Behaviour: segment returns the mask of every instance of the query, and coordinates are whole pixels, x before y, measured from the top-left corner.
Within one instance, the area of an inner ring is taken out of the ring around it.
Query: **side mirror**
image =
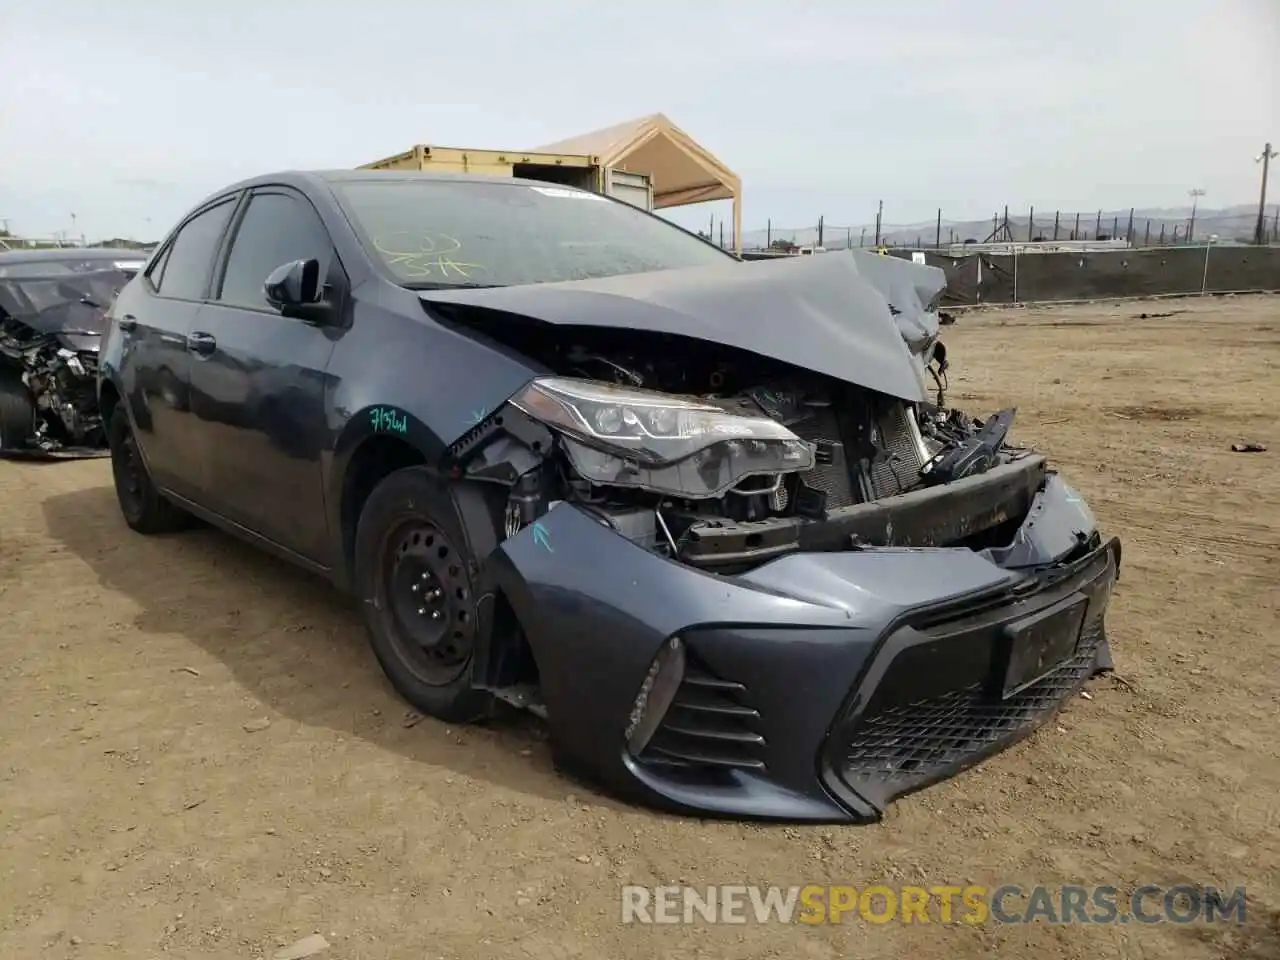
[[[318,319],[328,306],[324,300],[324,288],[320,281],[320,265],[317,259],[302,259],[281,265],[271,272],[264,284],[264,293],[268,302],[286,315],[312,320]]]

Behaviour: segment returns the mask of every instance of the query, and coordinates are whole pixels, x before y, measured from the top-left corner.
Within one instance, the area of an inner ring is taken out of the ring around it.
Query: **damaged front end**
[[[651,312],[609,327],[555,322],[536,305],[520,317],[483,291],[432,306],[442,319],[478,330],[546,370],[450,446],[447,466],[454,477],[506,487],[505,539],[488,563],[490,577],[512,608],[537,661],[533,679],[502,656],[486,656],[476,682],[500,697],[549,717],[559,760],[651,802],[686,811],[799,820],[875,820],[890,800],[964,768],[1034,729],[1111,659],[1102,621],[1119,568],[1119,542],[1102,539],[1090,510],[1041,455],[1009,442],[1012,408],[978,420],[945,405],[945,355],[936,333],[936,296],[926,284],[914,294],[882,295],[879,317],[862,329],[885,363],[845,354],[858,379],[835,376],[841,358],[823,355],[834,323],[787,331],[765,357],[761,329],[743,329],[736,345],[659,329],[675,323]],[[807,289],[787,316],[816,314]]]
[[[939,337],[938,304],[946,285],[943,271],[894,258],[839,253],[785,263],[754,263],[518,287],[422,293],[431,313],[489,336],[554,374],[535,381],[509,406],[548,435],[533,461],[508,446],[489,447],[482,430],[472,430],[451,451],[465,476],[515,480],[508,531],[531,522],[553,502],[566,500],[591,509],[630,540],[691,566],[729,574],[795,550],[843,550],[860,546],[980,546],[993,526],[995,539],[1010,532],[1018,509],[1025,513],[1044,461],[1006,444],[1012,410],[978,421],[944,406],[948,357]],[[953,483],[994,470],[996,480],[956,489]],[[510,452],[520,466],[501,463]]]
[[[100,340],[106,324],[105,312],[133,273],[114,265],[110,268],[46,275],[0,277],[0,454],[60,457],[105,456],[106,438],[96,398],[96,380]]]
[[[953,410],[915,404],[818,377],[767,377],[762,371],[710,370],[695,391],[687,362],[669,379],[633,358],[608,358],[574,344],[564,367],[571,375],[538,379],[453,449],[459,471],[468,478],[511,484],[505,534],[513,536],[560,500],[577,504],[638,545],[689,566],[724,574],[741,573],[769,559],[797,551],[827,551],[876,547],[998,546],[1011,540],[1046,477],[1045,459],[1006,442],[1013,410],[979,421]]]

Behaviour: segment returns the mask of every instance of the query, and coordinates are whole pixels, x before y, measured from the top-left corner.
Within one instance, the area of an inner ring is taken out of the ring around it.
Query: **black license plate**
[[[1008,698],[1025,689],[1051,672],[1074,654],[1079,640],[1088,606],[1087,597],[1075,597],[1064,603],[1023,619],[1005,625],[1004,631],[1009,651],[1002,696]]]

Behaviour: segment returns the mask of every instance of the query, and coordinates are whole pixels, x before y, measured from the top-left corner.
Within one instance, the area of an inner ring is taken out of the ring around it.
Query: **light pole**
[[[1187,235],[1187,241],[1189,244],[1193,240],[1195,220],[1198,199],[1207,192],[1201,188],[1194,188],[1187,193],[1191,197],[1193,201]]]
[[[1206,240],[1206,249],[1202,279],[1202,296],[1207,293],[1207,276],[1209,260],[1209,254],[1212,244],[1219,238],[1215,233]]]
[[[1266,238],[1265,210],[1267,182],[1270,160],[1277,158],[1280,154],[1273,150],[1271,143],[1267,141],[1262,152],[1254,161],[1262,163],[1262,176],[1259,211],[1255,232],[1255,243],[1259,245],[1265,244]]]

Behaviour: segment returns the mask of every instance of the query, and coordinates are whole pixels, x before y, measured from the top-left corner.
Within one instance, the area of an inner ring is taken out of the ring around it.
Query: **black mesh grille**
[[[746,701],[747,689],[743,684],[717,677],[701,663],[691,649],[686,648],[686,672],[672,704],[654,736],[642,753],[641,760],[684,766],[762,769],[765,765],[762,758],[765,739],[759,732],[761,714]]]
[[[1094,672],[1097,650],[1104,637],[1100,611],[1087,623],[1074,656],[1037,683],[1003,701],[981,682],[910,704],[886,707],[882,712],[862,717],[847,736],[842,775],[850,787],[869,797],[881,793],[889,786],[894,794],[908,788],[913,781],[927,781],[964,766],[1023,733],[1052,714]]]
[[[857,502],[848,465],[843,455],[837,455],[832,463],[816,465],[813,469],[802,475],[803,482],[811,488],[824,492],[827,496],[826,509],[838,509]],[[793,424],[791,428],[796,435],[809,442],[835,445],[838,452],[843,450],[838,419],[834,410],[829,407],[818,407],[803,421]]]

